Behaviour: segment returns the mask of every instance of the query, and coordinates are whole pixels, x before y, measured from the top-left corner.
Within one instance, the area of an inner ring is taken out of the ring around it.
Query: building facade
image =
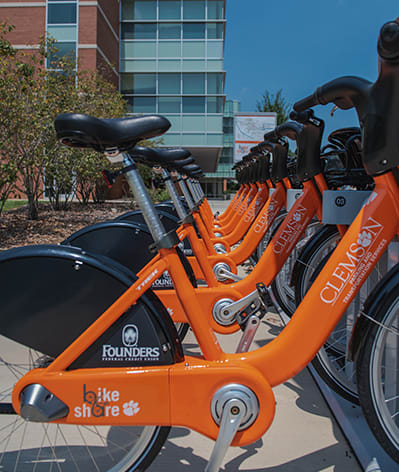
[[[231,170],[234,164],[234,117],[241,109],[241,103],[237,100],[226,100],[224,108],[223,127],[223,146],[222,153],[217,166],[216,172],[212,172],[206,173],[206,177],[202,182],[207,196],[214,198],[223,198],[230,189],[230,184],[235,178],[235,171]]]
[[[225,25],[225,2],[221,0],[121,0],[121,23],[120,90],[127,99],[130,113],[158,113],[167,117],[173,126],[163,137],[164,146],[182,146],[188,148],[200,163],[204,170],[215,170],[223,145],[223,131],[224,81],[223,60]]]
[[[223,146],[223,131],[224,83],[223,58],[225,27],[225,0],[101,0],[95,1],[73,0],[54,0],[27,2],[20,0],[8,1],[0,0],[0,19],[16,26],[9,39],[15,47],[28,50],[37,48],[40,37],[46,32],[56,39],[57,55],[69,54],[76,58],[80,69],[99,69],[118,86],[128,103],[128,114],[149,114],[158,113],[167,117],[172,125],[168,133],[163,136],[163,146],[184,146],[191,151],[205,171],[215,171]],[[51,57],[47,63],[51,67]]]

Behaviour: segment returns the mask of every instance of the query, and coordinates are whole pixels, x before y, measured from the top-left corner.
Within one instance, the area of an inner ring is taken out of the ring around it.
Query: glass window
[[[217,73],[208,73],[207,76],[207,93],[210,94],[222,94],[223,92],[223,74]]]
[[[182,102],[183,100],[183,113],[205,113],[205,97],[183,97]]]
[[[220,133],[224,132],[223,127],[223,119],[219,116],[208,115],[207,118],[207,128],[208,132],[220,132]]]
[[[133,93],[133,74],[123,73],[121,74],[120,91],[123,94],[129,93]]]
[[[133,20],[134,18],[134,0],[124,0],[122,1],[121,14],[121,19],[124,20]]]
[[[205,115],[186,115],[182,121],[182,131],[185,132],[199,132],[201,131],[205,132]]]
[[[65,24],[76,23],[76,4],[58,3],[60,4],[48,4],[48,24]]]
[[[164,97],[160,96],[159,98],[158,96],[158,112],[161,113],[180,113],[180,97],[177,96],[173,97]]]
[[[133,59],[142,58],[156,58],[156,41],[136,41],[134,42],[122,42],[121,51],[121,59],[130,58],[135,58]]]
[[[55,68],[58,62],[62,57],[67,56],[74,60],[76,56],[76,42],[58,42],[53,45],[57,50],[50,54],[47,59],[47,68]]]
[[[133,25],[133,38],[129,38],[132,39],[156,39],[156,23],[136,23],[134,24]]]
[[[210,58],[222,58],[223,56],[223,41],[207,41],[207,57]]]
[[[207,134],[207,143],[208,145],[219,146],[223,146],[223,135],[221,134]]]
[[[133,97],[132,102],[132,111],[135,113],[155,113],[156,109],[156,97]]]
[[[163,145],[166,146],[179,146],[181,145],[180,134],[175,134],[169,132],[163,135],[162,134]]]
[[[159,73],[158,76],[158,94],[180,94],[180,73]]]
[[[205,94],[205,73],[195,73],[191,74],[186,72],[183,76],[183,94]]]
[[[156,0],[134,0],[134,19],[139,20],[156,20]]]
[[[165,114],[164,116],[169,120],[171,124],[171,128],[169,128],[173,131],[180,130],[181,120],[181,119],[180,115],[175,115]]]
[[[181,66],[181,62],[180,59],[159,59],[158,62],[158,69],[159,71],[168,72],[175,72],[176,70],[180,70]]]
[[[159,42],[158,45],[158,57],[161,58],[180,58],[181,56],[181,42],[179,41],[168,41],[166,42]]]
[[[184,146],[199,146],[204,145],[206,144],[205,139],[205,134],[183,133],[181,139],[181,145]]]
[[[207,23],[207,38],[210,39],[222,39],[223,37],[224,24],[222,23]]]
[[[207,97],[207,113],[222,113],[223,111],[223,97]]]
[[[181,24],[177,23],[160,23],[159,26],[159,39],[180,39],[181,37]]]
[[[134,39],[134,24],[132,23],[121,23],[121,39],[124,40],[129,40]]]
[[[223,70],[223,61],[220,59],[211,59],[208,58],[207,62],[206,60],[206,66],[208,71],[213,72],[217,72]]]
[[[54,38],[59,41],[75,41],[76,39],[76,26],[74,25],[62,26],[56,25],[58,26],[48,26],[47,30],[48,34],[52,36]]]
[[[208,19],[217,19],[215,20],[223,19],[223,0],[208,0]]]
[[[188,42],[183,42],[183,57],[187,58],[188,57],[200,57],[204,58],[205,56],[205,41],[186,41]]]
[[[205,37],[205,23],[187,23],[183,24],[183,39],[204,39]]]
[[[170,20],[179,19],[180,21],[181,15],[181,2],[178,0],[159,0],[159,20]]]
[[[196,72],[201,72],[206,70],[206,64],[204,60],[202,59],[185,59],[187,60],[183,60],[182,67],[182,72],[191,72],[189,73]]]
[[[183,3],[183,19],[205,19],[205,2],[202,0],[184,0]]]
[[[156,74],[134,74],[133,79],[133,94],[156,94]]]
[[[156,68],[156,61],[153,59],[135,59],[133,60],[122,60],[121,65],[120,72],[143,72],[147,73],[151,71],[155,72]]]

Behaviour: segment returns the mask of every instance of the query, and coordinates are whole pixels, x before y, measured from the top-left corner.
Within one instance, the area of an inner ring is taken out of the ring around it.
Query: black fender
[[[363,312],[373,319],[377,309],[383,305],[388,296],[399,283],[399,264],[396,264],[393,268],[389,270],[381,280],[377,284],[367,298],[363,306]],[[348,349],[348,356],[351,361],[356,361],[359,353],[365,341],[368,337],[370,333],[369,333],[374,324],[372,320],[360,315],[356,319]]]
[[[313,236],[309,240],[304,246],[301,251],[297,260],[296,260],[291,274],[290,285],[291,286],[295,287],[297,284],[303,268],[303,262],[306,262],[313,253],[320,243],[320,240],[325,240],[328,236],[338,232],[336,225],[325,225]]]
[[[1,291],[0,334],[51,357],[55,358],[83,332],[117,299],[138,279],[133,272],[111,259],[88,253],[78,248],[53,245],[41,245],[11,249],[0,253],[0,286]],[[168,365],[183,360],[183,353],[175,327],[166,309],[153,292],[148,289],[137,302],[100,336],[90,348],[79,356],[69,368],[151,365]]]
[[[164,209],[157,209],[157,213],[167,232],[178,229],[179,224],[179,218],[175,215],[169,212]],[[114,220],[116,221],[137,222],[146,225],[144,217],[140,210],[136,210],[134,211],[130,211],[121,215]]]
[[[180,224],[178,216],[161,208],[157,208],[157,212],[160,219],[165,228],[166,232],[169,232],[178,228]],[[146,222],[142,213],[139,209],[122,214],[114,220],[116,221],[135,222],[140,223],[146,226]],[[192,249],[190,243],[186,237],[182,242],[182,248],[184,252],[187,256],[193,255]]]
[[[137,273],[156,255],[150,250],[150,246],[154,243],[152,237],[146,225],[128,220],[115,220],[91,225],[82,229],[71,235],[60,244],[77,247],[89,252],[109,257],[129,268],[132,272]],[[155,281],[152,287],[154,289],[173,289],[173,284],[169,275],[166,271],[159,279]],[[194,273],[190,264],[178,246],[176,249],[181,261],[192,284],[196,287],[196,281]]]

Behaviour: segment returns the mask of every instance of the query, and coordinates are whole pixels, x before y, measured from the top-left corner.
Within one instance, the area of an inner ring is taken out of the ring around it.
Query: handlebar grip
[[[264,134],[264,141],[272,141],[277,139],[279,137],[276,135],[276,131],[275,129],[269,132]]]
[[[399,17],[394,21],[392,21],[385,24],[381,28],[377,47],[379,56],[386,60],[393,60],[399,58]]]
[[[316,94],[315,93],[313,94],[308,96],[296,102],[293,106],[294,111],[299,112],[303,112],[312,107],[318,104],[319,104]]]
[[[306,109],[308,110],[300,111],[301,112],[295,111],[291,111],[290,116],[289,114],[290,119],[296,121],[300,123],[304,123],[314,116],[314,113],[312,109]]]

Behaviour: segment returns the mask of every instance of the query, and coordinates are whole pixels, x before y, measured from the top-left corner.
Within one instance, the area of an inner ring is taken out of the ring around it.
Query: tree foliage
[[[256,106],[256,111],[261,112],[275,112],[277,115],[277,125],[281,124],[289,119],[289,115],[291,108],[291,106],[282,95],[282,88],[275,94],[274,94],[266,90],[262,97],[257,101]]]
[[[39,50],[31,54],[15,50],[7,40],[6,35],[13,27],[1,23],[0,28],[0,208],[14,186],[21,192],[25,194],[29,205],[29,218],[38,218],[38,201],[44,189],[55,209],[65,206],[74,194],[84,203],[97,194],[96,187],[99,176],[99,171],[108,165],[104,157],[93,151],[66,148],[57,142],[53,124],[54,119],[58,114],[68,112],[86,113],[102,118],[122,117],[125,113],[125,102],[113,84],[107,81],[99,71],[78,71],[73,58],[64,57],[51,64],[52,71],[45,67],[49,56],[56,57],[56,43],[48,38],[41,38]]]

